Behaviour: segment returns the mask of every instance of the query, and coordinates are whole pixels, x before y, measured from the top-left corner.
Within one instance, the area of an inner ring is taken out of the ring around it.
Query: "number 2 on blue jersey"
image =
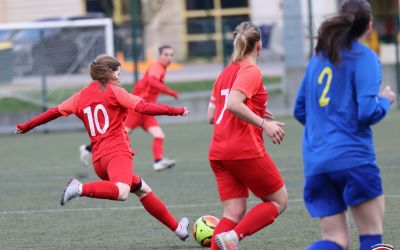
[[[322,107],[324,107],[328,105],[330,101],[330,97],[326,97],[328,93],[331,84],[332,78],[332,69],[328,66],[323,69],[318,78],[318,84],[323,84],[323,79],[324,81],[325,76],[327,76],[326,83],[325,87],[324,87],[323,91],[319,100],[319,105]]]

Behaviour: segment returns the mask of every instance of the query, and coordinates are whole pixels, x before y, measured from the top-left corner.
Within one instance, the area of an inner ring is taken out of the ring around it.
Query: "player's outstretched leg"
[[[135,192],[140,201],[147,212],[166,226],[175,233],[178,238],[183,241],[188,238],[188,231],[189,223],[188,218],[184,217],[178,222],[176,218],[172,214],[161,200],[154,194],[149,186],[141,179],[141,188]]]
[[[60,204],[63,206],[69,201],[80,196],[85,196],[85,197],[101,199],[118,200],[123,201],[127,199],[130,190],[130,186],[124,183],[119,182],[115,183],[110,181],[105,181],[103,180],[91,182],[83,184],[75,179],[70,179],[67,184],[61,197]]]
[[[79,187],[82,183],[75,179],[69,179],[61,197],[60,203],[62,207],[63,206],[69,201],[80,196]]]

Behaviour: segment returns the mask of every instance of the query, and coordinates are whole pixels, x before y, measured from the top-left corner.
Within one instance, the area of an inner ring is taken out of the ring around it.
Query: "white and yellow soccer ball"
[[[204,247],[210,247],[211,245],[212,233],[213,235],[214,230],[219,222],[219,219],[211,215],[205,215],[197,219],[193,226],[193,236],[197,243]]]

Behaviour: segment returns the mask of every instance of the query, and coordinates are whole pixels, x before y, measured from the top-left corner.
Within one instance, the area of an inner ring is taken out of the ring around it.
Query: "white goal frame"
[[[29,22],[24,22],[12,23],[0,24],[0,30],[9,30],[32,29],[59,28],[89,27],[99,27],[104,26],[105,46],[106,54],[114,56],[114,47],[113,30],[113,26],[112,19],[108,18],[100,18],[98,19],[92,19],[70,20],[51,21]]]

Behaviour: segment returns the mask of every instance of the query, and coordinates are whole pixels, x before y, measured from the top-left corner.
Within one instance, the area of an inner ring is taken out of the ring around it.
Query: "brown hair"
[[[247,54],[253,50],[257,43],[261,39],[260,32],[259,28],[250,22],[242,22],[242,23],[238,25],[235,29],[234,33],[234,49],[232,55],[232,62],[236,63],[242,59]]]
[[[361,37],[367,30],[369,24],[372,19],[371,8],[370,4],[365,0],[345,0],[340,6],[338,14],[328,19],[322,23],[318,31],[318,39],[316,49],[315,48],[317,54],[321,53],[329,59],[332,63],[337,64],[340,62],[340,52],[342,48],[346,48],[351,49],[352,40]]]
[[[159,55],[161,55],[165,48],[166,49],[171,49],[173,48],[169,45],[163,45],[158,48],[159,52]]]
[[[96,57],[93,61],[90,66],[90,74],[92,79],[100,81],[102,84],[106,84],[111,80],[115,80],[113,74],[112,76],[112,72],[114,72],[118,70],[118,69],[121,65],[119,61],[115,58],[111,56],[103,54]]]

